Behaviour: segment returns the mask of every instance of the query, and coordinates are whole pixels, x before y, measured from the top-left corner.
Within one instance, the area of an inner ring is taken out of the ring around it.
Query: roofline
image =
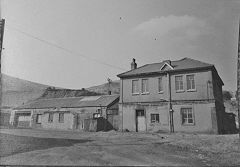
[[[20,110],[25,109],[45,109],[60,108],[77,108],[92,107],[107,107],[111,105],[120,98],[120,95],[103,95],[98,98],[109,96],[119,96],[115,98],[117,99],[115,99],[110,103],[108,105],[104,105],[90,106],[92,105],[88,106],[83,106],[67,107],[55,107],[57,106],[51,107],[43,107],[37,108],[39,107],[35,108],[31,107],[26,108],[22,108],[18,107],[13,108],[13,110],[17,110],[22,109]],[[57,99],[64,99],[62,98],[47,98],[49,99],[45,98],[47,99],[40,99],[42,100]],[[64,98],[67,99],[69,98]],[[74,96],[73,98],[75,98]]]
[[[168,73],[172,73],[184,71],[188,71],[199,70],[210,70],[208,69],[212,70],[213,67],[216,70],[214,66],[215,65],[208,65],[210,66],[201,67],[189,68],[185,69],[169,70],[163,71],[151,72],[145,73],[133,74],[122,76],[122,74],[117,75],[118,77],[122,79],[123,78],[127,78],[137,76],[141,76],[152,75],[161,74]]]
[[[97,106],[82,106],[68,107],[48,107],[34,108],[14,108],[14,110],[18,110],[27,109],[48,109],[61,108],[78,108],[91,107],[109,107],[107,106],[99,105]]]

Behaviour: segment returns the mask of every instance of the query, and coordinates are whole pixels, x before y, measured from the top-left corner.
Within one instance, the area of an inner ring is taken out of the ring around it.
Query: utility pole
[[[0,21],[0,107],[2,104],[2,79],[1,66],[1,62],[2,52],[3,46],[2,48],[3,44],[3,39],[4,31],[5,21],[6,20],[2,19]]]
[[[112,94],[111,89],[111,84],[112,80],[109,78],[107,79],[108,83],[108,95],[111,95]]]
[[[5,24],[5,20],[3,19],[1,20],[0,21],[0,62],[1,62],[2,50],[3,42],[4,28]],[[1,72],[1,63],[0,64],[0,74]]]
[[[240,20],[239,23],[239,29],[238,44],[238,54],[237,69],[237,102],[238,118],[238,125],[239,137],[239,141],[240,139],[240,110],[239,112],[240,108]]]

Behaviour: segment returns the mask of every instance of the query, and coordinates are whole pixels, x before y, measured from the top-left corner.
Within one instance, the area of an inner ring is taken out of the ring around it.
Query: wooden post
[[[3,38],[4,32],[5,20],[3,19],[1,20],[0,21],[0,93],[1,91],[0,96],[0,104],[2,104],[2,78],[1,67],[2,51],[3,47],[2,49],[3,43]]]
[[[238,45],[238,54],[237,69],[237,102],[238,118],[238,123],[239,127],[238,125],[239,135],[239,140],[240,138],[240,113],[239,109],[240,111],[240,105],[239,107],[240,103],[240,20],[239,22],[239,30]]]

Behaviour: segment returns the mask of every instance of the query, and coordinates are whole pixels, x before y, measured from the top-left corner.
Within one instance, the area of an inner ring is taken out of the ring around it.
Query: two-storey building
[[[183,58],[183,59],[176,61],[167,60],[159,63],[147,64],[138,68],[134,58],[131,64],[131,70],[118,75],[120,79],[120,96],[119,107],[120,121],[121,125],[119,126],[122,130],[137,131],[177,131],[192,132],[215,133],[223,133],[224,127],[223,118],[225,114],[225,109],[223,104],[222,87],[224,84],[213,65],[188,58]]]

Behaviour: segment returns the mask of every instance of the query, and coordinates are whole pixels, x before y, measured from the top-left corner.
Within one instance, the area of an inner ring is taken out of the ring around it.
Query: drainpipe
[[[123,128],[123,79],[121,79],[121,86],[122,90],[121,88],[122,92],[121,94],[122,94],[121,100],[122,106],[122,133],[124,131]]]
[[[170,124],[170,132],[174,133],[172,132],[174,132],[174,128],[173,113],[172,104],[171,89],[171,82],[170,73],[167,72],[168,84],[168,89],[169,101],[168,105],[169,105],[168,109],[169,108]]]

